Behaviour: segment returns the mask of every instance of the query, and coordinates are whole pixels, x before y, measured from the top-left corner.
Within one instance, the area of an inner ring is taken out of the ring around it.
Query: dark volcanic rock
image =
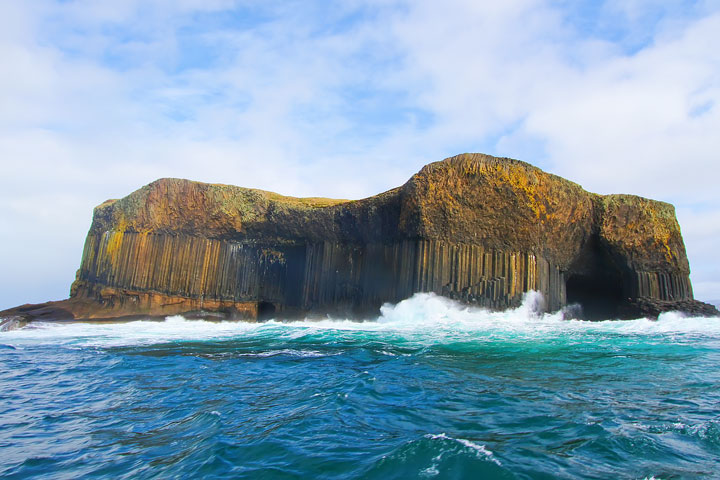
[[[718,310],[714,305],[695,300],[688,299],[677,301],[669,301],[643,297],[634,299],[623,306],[623,313],[625,317],[633,318],[642,317],[656,317],[662,313],[674,311],[678,311],[691,316],[709,317],[714,316],[718,316]]]
[[[498,309],[520,305],[524,293],[532,289],[543,293],[548,310],[557,310],[572,302],[581,304],[586,318],[613,318],[653,315],[671,309],[716,316],[717,311],[693,299],[687,257],[672,205],[629,195],[602,196],[586,192],[578,185],[519,161],[476,154],[465,154],[426,166],[403,186],[364,200],[299,199],[253,189],[161,178],[122,199],[108,201],[96,208],[70,300],[0,312],[0,316],[19,315],[26,319],[50,317],[84,319],[213,312],[228,318],[249,319],[333,314],[354,317],[373,316],[384,302],[397,302],[417,292],[434,292],[468,303]]]

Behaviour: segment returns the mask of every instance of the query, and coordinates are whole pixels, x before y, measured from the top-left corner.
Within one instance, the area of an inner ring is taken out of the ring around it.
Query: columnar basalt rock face
[[[161,179],[121,199],[97,206],[70,299],[40,306],[45,316],[57,314],[72,318],[102,318],[141,315],[163,315],[202,311],[235,318],[296,317],[328,314],[353,317],[373,316],[384,302],[398,302],[417,292],[433,292],[471,304],[498,309],[520,305],[524,293],[532,289],[543,293],[548,311],[555,311],[574,301],[583,305],[587,318],[615,318],[645,315],[675,308],[708,315],[717,311],[693,299],[684,245],[672,205],[629,195],[598,195],[586,192],[578,185],[519,161],[476,154],[465,154],[426,166],[403,186],[365,200],[349,201],[314,198],[300,199],[252,189],[174,179]],[[33,305],[16,314],[33,318]]]

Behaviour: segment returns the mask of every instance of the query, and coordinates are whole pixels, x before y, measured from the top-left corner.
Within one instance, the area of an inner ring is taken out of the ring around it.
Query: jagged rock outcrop
[[[542,291],[549,311],[557,310],[570,303],[582,303],[586,318],[636,317],[673,309],[713,315],[706,305],[693,299],[684,245],[672,205],[629,195],[599,195],[586,192],[578,185],[520,161],[477,154],[464,154],[428,165],[402,186],[367,199],[355,201],[287,197],[259,190],[174,179],[160,179],[119,200],[109,200],[96,208],[70,299],[36,306],[28,305],[3,313],[20,320],[41,317],[86,319],[202,312],[245,319],[331,315],[358,317],[374,315],[383,303],[401,301],[416,292],[433,292],[471,304],[497,309],[518,306],[525,291]]]

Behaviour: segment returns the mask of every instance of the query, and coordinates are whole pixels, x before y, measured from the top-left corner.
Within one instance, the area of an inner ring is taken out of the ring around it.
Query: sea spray
[[[465,305],[431,293],[420,293],[397,304],[386,304],[381,307],[380,316],[373,321],[362,322],[333,318],[282,322],[273,320],[261,323],[194,320],[188,320],[179,315],[167,317],[164,321],[142,321],[99,323],[67,323],[35,322],[21,329],[1,333],[2,343],[70,343],[78,345],[113,346],[150,344],[166,342],[224,340],[272,336],[297,337],[325,331],[352,332],[369,334],[379,337],[411,339],[427,344],[456,340],[458,336],[479,340],[488,338],[499,339],[538,339],[587,334],[608,335],[702,335],[706,337],[720,337],[720,320],[712,317],[691,317],[672,312],[661,314],[657,320],[645,319],[596,321],[592,322],[566,318],[562,312],[542,313],[543,300],[540,292],[526,292],[522,305],[517,308],[503,311],[493,311]]]

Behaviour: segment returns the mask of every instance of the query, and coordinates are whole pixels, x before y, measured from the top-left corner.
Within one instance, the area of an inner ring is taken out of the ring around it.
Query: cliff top
[[[144,189],[168,189],[181,188],[181,184],[192,184],[203,185],[215,189],[237,195],[244,192],[253,192],[272,201],[301,207],[318,208],[323,208],[351,201],[347,199],[339,199],[320,197],[298,197],[288,196],[273,192],[260,189],[242,187],[233,185],[217,183],[208,183],[179,178],[165,177],[152,182],[134,193],[138,192]],[[96,207],[101,209],[112,205],[122,199],[108,199]]]
[[[464,153],[425,165],[417,174],[413,175],[406,185],[420,178],[434,176],[469,177],[486,176],[503,172],[502,179],[517,184],[520,177],[524,177],[521,181],[529,180],[528,184],[537,184],[541,175],[545,179],[602,199],[603,203],[609,206],[632,203],[662,205],[663,216],[674,216],[674,207],[668,203],[627,194],[615,194],[601,195],[585,191],[581,185],[556,175],[544,171],[526,162],[506,157],[495,157],[480,153]],[[112,206],[125,209],[132,206],[134,202],[127,200],[133,197],[142,197],[151,191],[169,191],[186,190],[191,186],[196,186],[205,192],[211,192],[230,207],[230,203],[255,202],[272,202],[298,208],[308,208],[313,209],[330,207],[353,202],[362,202],[397,192],[401,186],[363,199],[355,200],[320,197],[293,197],[270,191],[219,183],[208,183],[178,178],[167,177],[156,180],[121,199],[108,199],[95,208],[102,209]]]
[[[454,243],[477,244],[489,248],[538,252],[562,266],[588,238],[598,234],[639,267],[651,269],[670,264],[682,272],[688,269],[684,246],[672,205],[631,195],[599,195],[585,191],[580,185],[518,160],[473,153],[459,155],[426,165],[402,186],[362,200],[344,200],[314,197],[298,198],[256,189],[171,178],[157,180],[121,199],[105,202],[95,209],[91,232],[121,231],[167,233],[255,242],[309,242],[386,243],[402,238],[435,239]],[[664,253],[648,255],[650,251]]]

